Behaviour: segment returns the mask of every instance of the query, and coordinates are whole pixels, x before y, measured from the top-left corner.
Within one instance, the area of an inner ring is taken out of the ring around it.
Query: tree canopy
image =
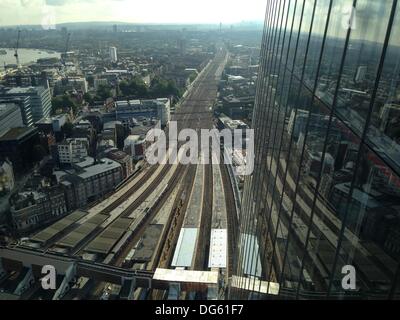
[[[73,112],[76,113],[77,109],[77,105],[75,101],[69,96],[66,94],[63,95],[54,97],[52,100],[52,109],[53,113],[56,113],[57,110],[65,108],[72,108]]]
[[[119,86],[120,91],[123,96],[132,96],[137,99],[148,98],[160,98],[170,96],[172,95],[179,98],[182,95],[181,92],[173,80],[166,80],[158,77],[154,78],[151,82],[150,87],[147,87],[143,80],[137,76],[129,82],[125,81],[120,81]]]

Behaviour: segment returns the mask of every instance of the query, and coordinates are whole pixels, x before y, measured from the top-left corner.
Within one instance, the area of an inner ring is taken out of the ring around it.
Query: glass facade
[[[336,299],[357,298],[398,299],[400,295],[400,79],[400,7],[397,0],[270,0],[267,5],[254,114],[255,144],[255,169],[253,175],[247,178],[243,194],[235,282],[231,289],[231,299],[265,298],[261,285],[279,284],[279,297],[293,299]]]

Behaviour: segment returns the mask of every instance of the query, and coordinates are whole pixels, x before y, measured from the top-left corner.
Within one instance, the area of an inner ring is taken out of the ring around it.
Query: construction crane
[[[18,30],[17,41],[16,43],[14,56],[16,59],[17,68],[21,67],[20,66],[19,56],[18,53],[19,45],[21,30]]]

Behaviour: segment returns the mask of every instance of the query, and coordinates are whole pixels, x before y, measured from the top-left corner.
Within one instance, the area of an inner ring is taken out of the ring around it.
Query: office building
[[[400,123],[398,117],[400,74],[398,70],[400,29],[400,3],[390,0],[381,1],[277,0],[268,1],[262,46],[258,81],[252,127],[255,131],[255,170],[245,181],[239,225],[235,272],[231,280],[230,295],[232,299],[261,299],[265,298],[298,299],[398,299],[400,291],[399,273],[400,267]],[[355,3],[356,28],[352,28],[342,13]]]
[[[1,104],[0,102],[0,137],[10,129],[10,128],[21,127],[23,126],[23,122],[20,107],[15,104]]]
[[[4,134],[0,138],[0,160],[8,159],[12,162],[14,169],[14,173],[20,173],[26,169],[30,169],[32,165],[35,161],[35,154],[34,147],[40,144],[39,134],[36,128],[26,127],[19,127],[10,129]]]
[[[116,63],[118,61],[117,54],[117,48],[115,47],[110,47],[109,50],[110,59],[112,63]]]
[[[32,117],[33,122],[39,121],[43,118],[50,116],[51,111],[52,107],[51,102],[51,96],[50,89],[43,87],[15,87],[7,91],[5,95],[9,97],[30,97],[30,106]]]
[[[122,122],[132,124],[133,119],[144,118],[149,120],[154,119],[158,119],[163,127],[169,124],[170,118],[170,108],[171,106],[169,98],[158,98],[160,99],[146,100],[137,100],[119,101],[115,102],[115,111],[105,115],[103,118],[108,119],[115,119]]]
[[[16,97],[8,96],[7,97],[6,91],[4,91],[0,89],[0,104],[14,103],[14,104],[18,105],[21,111],[21,113],[23,121],[24,126],[33,126],[33,121],[31,109],[31,101],[29,96]]]

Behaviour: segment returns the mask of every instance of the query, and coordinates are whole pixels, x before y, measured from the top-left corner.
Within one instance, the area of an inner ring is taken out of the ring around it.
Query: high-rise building
[[[33,126],[33,121],[31,107],[31,101],[29,96],[19,96],[21,97],[15,96],[17,97],[9,96],[7,95],[6,91],[1,91],[0,89],[0,104],[14,103],[14,104],[18,105],[21,111],[22,118],[23,120],[23,124],[26,126]]]
[[[117,48],[115,47],[110,47],[109,50],[110,58],[111,62],[116,63],[118,61],[117,54]]]
[[[52,109],[50,88],[42,87],[14,87],[7,91],[4,96],[7,97],[30,97],[30,107],[32,118],[33,123],[42,119],[43,118],[50,116],[51,110]]]
[[[321,299],[372,298],[393,299],[400,298],[400,119],[394,106],[400,103],[400,4],[393,0],[341,0],[268,0],[262,44],[258,83],[252,125],[255,131],[255,170],[245,181],[239,227],[236,271],[232,279],[230,293],[232,299],[244,298]]]

